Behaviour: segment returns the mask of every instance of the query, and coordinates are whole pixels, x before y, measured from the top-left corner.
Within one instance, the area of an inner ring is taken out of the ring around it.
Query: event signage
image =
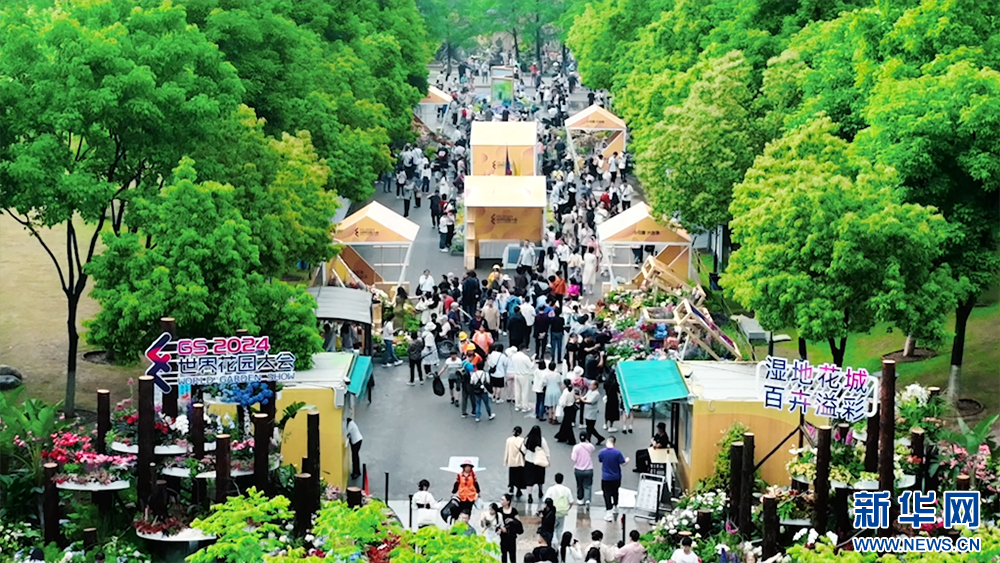
[[[874,415],[877,407],[878,378],[871,375],[863,368],[842,368],[830,363],[812,367],[807,360],[797,359],[793,361],[769,355],[757,368],[758,387],[761,391],[765,408],[804,414],[811,408],[816,416],[835,418],[852,423]]]
[[[173,341],[169,333],[163,333],[145,352],[152,365],[145,371],[165,393],[169,393],[171,387],[163,376],[176,376],[178,386],[193,385],[228,384],[268,381],[285,381],[294,380],[295,355],[285,350],[272,355],[268,336],[242,336],[184,339]]]

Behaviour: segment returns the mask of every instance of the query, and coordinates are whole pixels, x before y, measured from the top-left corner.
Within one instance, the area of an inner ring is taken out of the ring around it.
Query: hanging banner
[[[790,361],[785,358],[769,356],[757,365],[757,383],[765,408],[805,414],[811,408],[816,416],[840,419],[852,423],[874,415],[878,404],[878,378],[870,375],[867,370],[848,367],[844,369],[828,363],[813,367],[806,359]]]

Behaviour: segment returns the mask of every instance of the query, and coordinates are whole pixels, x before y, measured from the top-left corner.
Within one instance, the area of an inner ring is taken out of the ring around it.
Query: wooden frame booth
[[[378,202],[373,202],[346,218],[339,224],[334,238],[335,242],[344,245],[340,256],[348,268],[367,285],[376,287],[388,293],[395,287],[404,283],[414,241],[419,230],[419,226]],[[398,274],[390,277],[398,269]],[[396,281],[386,281],[394,277]]]
[[[655,219],[651,208],[645,202],[636,202],[631,207],[597,226],[597,235],[603,258],[602,266],[606,266],[610,273],[610,281],[604,292],[617,288],[616,269],[637,287],[647,280],[664,289],[678,287],[691,288],[689,280],[696,277],[693,261],[692,237],[684,230]],[[653,246],[653,256],[641,261],[642,267],[637,264],[634,249],[640,249],[643,257],[647,254],[644,248]]]
[[[468,176],[465,180],[465,266],[470,269],[475,268],[476,258],[502,258],[506,247],[511,244],[519,244],[525,240],[540,243],[544,228],[546,201],[546,182],[543,176]]]
[[[567,142],[571,155],[575,163],[577,155],[573,138],[573,133],[608,133],[601,141],[604,145],[601,152],[606,162],[601,172],[607,171],[609,164],[608,159],[616,152],[622,154],[626,148],[627,126],[624,121],[605,108],[595,104],[568,118],[565,125]]]

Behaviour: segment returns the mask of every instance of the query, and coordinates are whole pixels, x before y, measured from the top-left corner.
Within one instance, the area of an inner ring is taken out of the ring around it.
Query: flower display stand
[[[154,455],[171,456],[185,455],[189,452],[191,448],[190,444],[186,445],[175,445],[163,445],[154,447]],[[138,454],[138,444],[129,445],[118,442],[113,442],[110,447],[114,451],[127,454]],[[210,442],[203,445],[206,452],[215,450],[216,446],[216,442]]]
[[[107,484],[99,483],[80,483],[71,481],[67,481],[55,484],[57,489],[64,490],[86,492],[108,492],[119,491],[129,489],[131,485],[129,481],[125,480],[119,480]]]

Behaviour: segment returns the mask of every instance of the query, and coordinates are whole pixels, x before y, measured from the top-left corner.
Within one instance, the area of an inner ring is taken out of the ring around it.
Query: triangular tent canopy
[[[624,121],[606,109],[600,106],[595,104],[568,118],[566,122],[566,128],[570,130],[596,131],[605,130],[625,130],[627,127]]]
[[[430,84],[427,96],[418,103],[424,104],[447,104],[452,101],[452,97],[442,90]]]
[[[546,207],[546,181],[544,176],[494,176],[466,176],[465,181],[465,205],[470,208],[477,207]]]
[[[345,244],[413,243],[419,230],[419,226],[378,202],[372,203],[351,215],[341,222],[334,237],[336,241]]]
[[[598,239],[602,243],[629,242],[646,243],[691,244],[691,238],[685,230],[668,226],[654,219],[651,208],[645,203],[640,202],[633,205],[628,209],[597,226]]]

